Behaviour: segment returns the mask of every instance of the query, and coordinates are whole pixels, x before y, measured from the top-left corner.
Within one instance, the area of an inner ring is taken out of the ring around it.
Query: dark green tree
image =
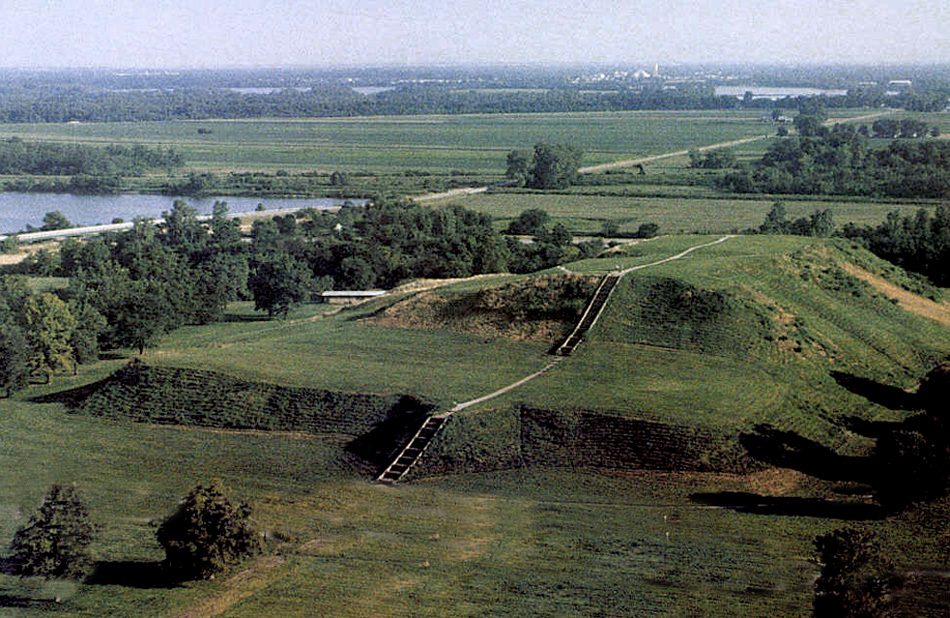
[[[892,566],[882,556],[880,548],[869,533],[849,528],[845,528],[817,537],[815,543],[819,561],[822,566],[821,573],[815,583],[815,596],[813,610],[813,618],[876,618],[884,615],[886,597]]]
[[[109,320],[110,340],[113,345],[138,349],[140,355],[144,353],[144,348],[154,346],[161,337],[175,327],[177,319],[174,308],[167,300],[168,292],[163,283],[151,280],[130,281],[120,292],[120,297]]]
[[[771,209],[767,215],[764,221],[759,227],[759,232],[765,234],[786,234],[788,229],[787,213],[783,202],[779,201],[774,203]]]
[[[539,209],[529,209],[520,213],[516,219],[510,222],[505,231],[506,234],[525,235],[534,235],[543,230],[550,220],[550,216],[545,210]]]
[[[45,214],[43,218],[43,223],[41,231],[67,229],[73,226],[72,224],[62,212],[57,210]]]
[[[269,316],[285,318],[290,309],[298,305],[308,297],[313,277],[306,265],[288,253],[278,251],[266,254],[260,257],[248,281],[248,287],[253,297],[256,310],[267,311]]]
[[[506,179],[507,178],[518,186],[524,186],[528,179],[529,171],[531,169],[533,161],[533,153],[531,150],[517,149],[509,152],[507,159]]]
[[[52,486],[39,509],[30,519],[27,525],[17,531],[11,544],[11,553],[19,574],[23,576],[41,576],[49,578],[82,578],[93,564],[88,549],[95,531],[78,491],[73,487],[56,484]]]
[[[0,323],[0,388],[4,389],[8,398],[14,391],[24,388],[28,384],[30,369],[30,358],[28,338],[20,327],[11,322]]]
[[[527,186],[537,189],[563,189],[574,183],[577,178],[582,152],[574,146],[563,144],[556,144],[540,143],[535,146],[531,165],[528,175]]]
[[[165,551],[167,567],[181,579],[203,579],[223,570],[232,563],[259,552],[262,548],[262,540],[253,527],[250,517],[250,508],[245,504],[232,502],[226,494],[224,485],[217,481],[213,481],[208,485],[199,485],[189,493],[179,508],[160,525],[157,532],[158,541]]]

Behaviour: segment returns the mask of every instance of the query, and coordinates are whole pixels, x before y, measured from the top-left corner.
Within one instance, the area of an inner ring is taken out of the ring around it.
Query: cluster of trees
[[[0,276],[0,386],[7,394],[25,387],[31,379],[44,379],[48,382],[55,372],[75,370],[78,362],[89,360],[98,351],[96,336],[101,324],[101,316],[88,315],[76,302],[64,300],[59,296],[49,292],[34,294],[21,279]]]
[[[932,212],[921,208],[913,215],[903,215],[892,211],[881,224],[874,226],[856,226],[852,224],[845,224],[839,234],[860,242],[875,254],[903,268],[926,276],[936,285],[944,287],[950,285],[950,204],[940,204]]]
[[[560,144],[538,143],[533,150],[514,150],[508,153],[506,176],[514,185],[543,190],[568,188],[576,181],[582,153],[580,149],[568,144]]]
[[[15,137],[0,142],[0,174],[11,175],[18,174],[67,176],[80,175],[94,176],[139,175],[154,169],[168,169],[183,166],[183,156],[172,148],[152,148],[141,145],[126,146],[122,145],[94,146],[75,144],[29,142]]]
[[[743,193],[812,194],[940,198],[950,196],[950,143],[936,140],[920,141],[899,140],[882,149],[872,149],[867,139],[852,126],[840,124],[818,133],[800,130],[802,136],[783,139],[771,145],[763,158],[751,167],[734,170],[717,180],[717,185],[724,190]]]
[[[875,138],[884,139],[892,139],[901,138],[906,139],[919,138],[928,135],[935,137],[940,136],[940,128],[936,125],[931,126],[919,120],[907,118],[903,119],[882,118],[874,121],[869,132],[866,126],[859,127],[858,131],[865,135],[869,134]]]
[[[0,384],[14,390],[23,386],[31,375],[49,376],[96,357],[100,349],[131,347],[142,352],[166,333],[185,324],[203,324],[219,320],[228,302],[252,298],[257,309],[282,318],[294,307],[328,289],[390,288],[405,280],[420,277],[463,277],[492,272],[529,272],[600,252],[600,242],[574,245],[570,231],[561,224],[550,226],[545,212],[525,213],[513,226],[534,238],[530,243],[504,237],[493,228],[490,216],[454,206],[438,209],[425,208],[405,200],[380,198],[365,207],[345,206],[336,213],[316,210],[254,221],[249,238],[242,237],[237,220],[227,216],[227,205],[218,202],[209,221],[199,221],[196,209],[177,200],[160,227],[141,219],[129,230],[94,239],[64,241],[58,253],[38,251],[21,265],[22,272],[70,278],[68,288],[34,297],[21,282],[6,278],[0,297],[0,349],[11,350],[0,365],[8,375]]]
[[[736,166],[738,162],[734,152],[730,149],[726,148],[712,150],[704,153],[694,149],[689,151],[690,167],[700,169],[723,169],[732,168]]]
[[[250,508],[245,504],[232,502],[221,483],[214,481],[207,485],[197,485],[175,511],[157,529],[157,539],[167,555],[162,565],[170,577],[180,581],[207,578],[225,569],[229,565],[263,550],[262,539],[253,526]],[[84,579],[95,565],[88,549],[97,532],[79,492],[73,486],[54,484],[37,511],[24,526],[16,531],[11,544],[11,559],[18,575],[63,579]]]
[[[807,217],[803,217],[793,220],[788,220],[785,205],[780,201],[775,203],[767,215],[764,221],[757,229],[757,233],[768,234],[785,234],[805,236],[828,237],[834,233],[835,227],[831,209],[817,210]]]

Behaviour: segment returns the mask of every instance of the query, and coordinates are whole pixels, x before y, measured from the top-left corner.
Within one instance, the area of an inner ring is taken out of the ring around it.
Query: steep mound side
[[[501,286],[494,286],[471,292],[461,293],[444,290],[423,292],[396,303],[369,319],[382,325],[412,328],[441,328],[487,336],[501,336],[517,340],[539,342],[552,342],[565,335],[580,317],[587,302],[596,288],[598,278],[594,276],[563,274],[523,278]]]
[[[296,431],[311,433],[339,433],[353,435],[366,433],[385,420],[430,409],[429,405],[407,396],[384,396],[287,387],[266,383],[248,382],[214,372],[168,367],[153,367],[134,361],[107,378],[75,405],[74,411],[87,415],[154,423],[237,429]]]
[[[749,346],[765,340],[772,328],[764,309],[728,290],[701,287],[684,280],[667,277],[645,275],[629,277],[621,281],[593,336],[596,340],[635,343],[721,355],[728,355],[748,350]]]
[[[515,407],[454,416],[438,435],[418,466],[411,474],[416,479],[427,475],[491,470],[528,466],[577,467],[637,470],[746,472],[755,467],[733,436],[711,430],[623,417],[615,414],[583,410],[559,411],[525,407]]]
[[[950,351],[949,306],[942,300],[940,291],[848,242],[836,240],[799,241],[797,246],[769,237],[740,237],[732,240],[722,254],[672,264],[657,270],[631,274],[620,283],[591,338],[603,342],[635,343],[701,353],[738,357],[752,356],[770,363],[808,365],[820,371],[845,370],[890,383],[910,383]]]

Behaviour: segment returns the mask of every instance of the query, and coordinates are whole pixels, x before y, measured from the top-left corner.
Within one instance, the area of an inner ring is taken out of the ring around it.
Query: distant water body
[[[175,199],[183,199],[202,214],[210,214],[215,201],[226,201],[230,212],[235,213],[255,211],[260,203],[267,210],[286,208],[308,208],[325,209],[341,206],[345,200],[330,198],[257,198],[235,197],[177,198],[166,196],[129,194],[115,195],[81,195],[37,193],[0,192],[0,234],[24,231],[28,225],[39,228],[46,212],[61,211],[71,223],[77,226],[107,224],[118,218],[129,221],[137,217],[158,218],[163,212],[171,210]],[[361,204],[364,200],[351,200]]]
[[[809,96],[847,96],[847,90],[839,89],[827,89],[792,87],[770,87],[748,86],[716,86],[715,91],[715,96],[733,96],[743,98],[746,92],[751,92],[754,99],[766,98],[776,100],[788,97]]]

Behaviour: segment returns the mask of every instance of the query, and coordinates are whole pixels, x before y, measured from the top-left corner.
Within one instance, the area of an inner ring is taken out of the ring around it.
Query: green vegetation
[[[228,566],[260,552],[263,548],[263,544],[250,519],[251,511],[247,504],[233,504],[221,484],[214,481],[207,485],[198,485],[186,497],[180,507],[161,524],[157,531],[157,539],[167,555],[164,564],[178,579],[206,579],[222,571]]]
[[[318,170],[328,172],[325,180],[329,185],[331,171],[359,172],[391,173],[408,170],[447,174],[454,170],[500,177],[505,173],[505,156],[511,149],[543,141],[574,144],[585,152],[585,164],[604,163],[631,156],[655,154],[763,134],[757,113],[743,112],[620,112],[612,113],[582,113],[383,117],[195,122],[60,124],[24,124],[0,126],[0,137],[14,137],[45,142],[139,144],[155,147],[172,147],[183,156],[186,168],[223,173],[253,170],[298,172]],[[213,127],[211,135],[198,135],[195,127]]]
[[[883,148],[872,147],[853,125],[838,124],[829,130],[817,123],[815,130],[798,129],[802,137],[784,139],[773,144],[759,162],[750,168],[726,173],[717,184],[725,190],[742,193],[853,195],[887,196],[910,198],[945,198],[950,196],[950,143],[931,139],[919,142],[906,139],[895,140]]]
[[[75,487],[54,484],[37,512],[31,517],[27,525],[16,531],[11,544],[11,556],[18,574],[25,577],[38,576],[49,578],[83,578],[92,566],[88,548],[94,537],[94,528],[89,519],[88,511]]]
[[[249,382],[210,372],[163,367],[150,367],[136,359],[96,386],[94,391],[74,404],[74,411],[87,415],[123,420],[229,429],[249,429],[279,431],[301,431],[316,434],[327,432],[348,433],[366,433],[388,417],[428,407],[421,402],[397,395],[379,396],[301,388],[280,387],[274,384]]]
[[[75,482],[100,533],[87,547],[95,568],[85,584],[0,574],[0,602],[36,615],[171,615],[212,611],[234,616],[327,615],[803,615],[811,603],[818,566],[809,557],[814,538],[841,524],[821,517],[881,513],[865,497],[868,479],[813,479],[752,461],[756,445],[795,447],[837,475],[870,455],[894,473],[875,486],[877,500],[895,505],[945,492],[946,464],[920,465],[946,446],[922,419],[882,439],[907,414],[841,384],[877,383],[905,389],[950,352],[945,293],[845,240],[824,238],[832,222],[877,223],[887,210],[919,208],[919,203],[782,196],[784,212],[769,212],[776,198],[726,196],[708,185],[723,166],[747,165],[777,141],[762,141],[691,157],[687,154],[608,174],[584,174],[573,187],[547,192],[500,187],[440,209],[380,198],[374,206],[257,221],[247,237],[217,206],[211,223],[199,224],[192,210],[177,203],[160,229],[144,226],[102,240],[64,243],[58,252],[39,253],[20,269],[67,279],[2,280],[0,302],[0,386],[11,392],[0,413],[0,536],[12,539],[50,483]],[[759,114],[660,112],[379,118],[109,125],[5,125],[0,131],[65,144],[142,143],[183,153],[186,170],[132,179],[136,186],[164,189],[360,194],[382,179],[400,178],[392,191],[425,190],[500,180],[511,148],[539,142],[578,144],[590,164],[693,147],[762,133]],[[576,353],[510,393],[453,415],[407,483],[391,489],[367,483],[427,414],[496,390],[550,365],[550,348],[575,322],[600,273],[653,264],[717,237],[666,236],[603,250],[602,241],[574,246],[571,235],[649,236],[661,231],[723,232],[760,227],[769,234],[742,236],[624,276],[600,320]],[[913,513],[945,522],[940,500],[884,520],[859,524],[869,542],[886,538],[898,569],[943,568],[933,547],[916,553]],[[350,309],[308,303],[326,287],[392,286],[419,277],[466,276],[505,270],[530,273],[477,277],[439,287],[420,281]],[[199,502],[218,504],[239,552],[183,541],[225,538],[198,525],[173,530]],[[222,576],[173,586],[162,566],[186,554],[186,577]],[[26,385],[30,361],[49,343],[32,377],[60,373],[52,384]],[[205,482],[219,476],[248,507],[236,507]],[[501,229],[533,238],[531,245],[498,236]],[[82,376],[61,375],[77,361],[83,362]],[[99,344],[112,348],[109,359],[98,359]],[[797,461],[777,448],[776,462]],[[253,306],[283,319],[263,320]],[[892,499],[897,489],[923,492]],[[928,487],[901,482],[910,475]]]

